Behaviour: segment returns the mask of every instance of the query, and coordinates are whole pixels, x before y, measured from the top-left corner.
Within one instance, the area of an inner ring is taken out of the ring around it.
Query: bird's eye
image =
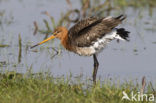
[[[61,32],[59,31],[54,31],[54,35],[55,35]]]
[[[57,31],[53,31],[57,34],[59,32]]]
[[[58,31],[55,33],[60,33],[60,31]]]

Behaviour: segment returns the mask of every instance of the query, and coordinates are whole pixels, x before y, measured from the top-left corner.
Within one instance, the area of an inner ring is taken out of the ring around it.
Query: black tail
[[[130,32],[125,30],[124,28],[117,28],[117,33],[119,36],[127,41],[129,41],[129,34]]]

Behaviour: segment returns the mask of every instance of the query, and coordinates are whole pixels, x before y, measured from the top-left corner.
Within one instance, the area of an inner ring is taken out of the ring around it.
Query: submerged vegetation
[[[146,84],[146,87],[142,87],[145,82],[141,85],[140,83],[135,83],[130,81],[128,82],[122,82],[124,83],[116,82],[116,83],[110,80],[105,80],[105,81],[101,83],[100,81],[95,85],[90,84],[91,81],[87,80],[82,82],[78,81],[82,78],[79,78],[74,80],[70,78],[66,77],[56,78],[53,77],[48,74],[41,73],[35,74],[26,73],[25,75],[16,73],[17,72],[8,72],[8,73],[0,75],[0,81],[1,79],[0,86],[0,102],[3,103],[55,103],[132,103],[132,101],[126,100],[122,100],[123,95],[123,91],[129,95],[127,96],[131,96],[131,94],[132,90],[136,95],[140,91],[146,91],[142,93],[144,93],[156,95],[152,88],[153,88],[151,84]],[[152,96],[151,98],[149,94],[148,100],[147,102],[145,97],[144,100],[139,102],[133,101],[133,103],[150,103],[149,99],[150,97],[152,101]]]

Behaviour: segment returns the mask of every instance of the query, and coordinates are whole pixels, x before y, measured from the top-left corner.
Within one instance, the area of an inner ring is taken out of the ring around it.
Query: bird
[[[105,17],[97,17],[93,16],[91,17],[85,18],[79,21],[68,30],[67,28],[62,26],[56,28],[50,37],[31,47],[32,48],[33,48],[46,42],[50,40],[55,38],[59,39],[64,48],[69,51],[73,52],[81,56],[93,56],[93,60],[94,64],[93,65],[94,67],[92,76],[94,84],[95,82],[96,84],[96,77],[99,65],[98,59],[97,58],[97,54],[103,50],[106,46],[109,43],[113,40],[116,39],[118,40],[129,41],[129,31],[125,30],[125,28],[117,28],[118,25],[122,23],[122,21],[126,19],[127,16],[122,14],[116,17],[109,16]]]

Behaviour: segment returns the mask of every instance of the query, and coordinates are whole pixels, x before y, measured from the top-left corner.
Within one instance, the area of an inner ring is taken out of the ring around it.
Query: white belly
[[[78,47],[77,50],[77,54],[85,56],[91,56],[91,55],[99,53],[102,49],[103,50],[106,45],[107,44],[113,39],[107,39],[103,37],[104,38],[99,39],[95,42],[92,43],[94,44],[88,47]]]
[[[113,30],[113,31],[103,36],[102,38],[98,39],[94,42],[93,42],[91,46],[87,47],[77,47],[76,50],[77,50],[76,53],[80,55],[87,56],[91,56],[91,55],[99,53],[102,49],[103,50],[106,45],[111,41],[116,38],[118,39],[122,39],[123,40],[116,32],[116,30]]]

